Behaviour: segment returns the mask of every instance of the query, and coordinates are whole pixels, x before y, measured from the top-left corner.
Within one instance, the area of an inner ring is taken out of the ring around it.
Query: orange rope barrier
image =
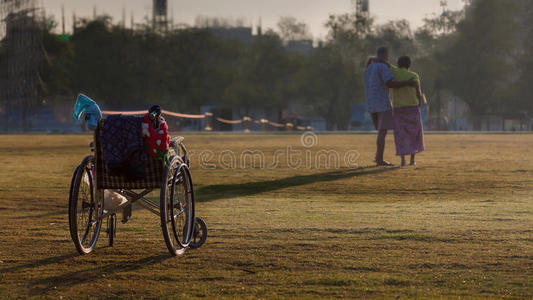
[[[116,111],[102,111],[102,114],[107,115],[115,114],[130,115],[142,115],[147,113],[149,111],[145,110],[142,110],[144,111],[130,111],[126,112]]]
[[[229,120],[217,117],[216,120],[222,123],[235,125],[240,124],[246,121],[255,123],[256,124],[267,124],[279,128],[294,128],[294,125],[292,123],[282,124],[269,121],[265,119],[258,120],[254,120],[248,117],[244,117],[243,119],[239,120]],[[171,116],[180,118],[199,119],[203,119],[207,117],[211,117],[214,115],[211,113],[207,113],[199,115],[191,114],[186,114],[171,112],[166,110],[162,110],[163,114]],[[148,112],[144,110],[142,111],[102,111],[102,114],[107,115],[115,114],[130,115],[142,115]],[[298,130],[313,130],[312,126],[296,126],[295,128]],[[206,126],[206,130],[210,130],[210,126]]]
[[[201,119],[205,118],[205,115],[201,115],[185,114],[177,113],[164,110],[162,110],[162,113],[171,116],[183,118]],[[147,109],[142,111],[102,111],[102,114],[107,115],[115,114],[130,115],[142,115],[147,113]]]
[[[244,121],[242,120],[227,120],[222,118],[218,118],[217,116],[216,120],[223,123],[236,125],[238,124],[240,124]]]
[[[285,124],[281,124],[272,122],[268,122],[269,125],[280,128],[287,126]]]
[[[204,114],[200,115],[186,114],[176,113],[164,110],[162,110],[162,113],[165,114],[176,117],[184,118],[197,119],[202,119],[206,117],[206,115]]]

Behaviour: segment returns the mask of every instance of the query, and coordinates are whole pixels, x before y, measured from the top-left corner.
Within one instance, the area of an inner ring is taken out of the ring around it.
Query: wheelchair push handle
[[[152,123],[152,125],[154,129],[158,128],[160,124],[159,125],[161,114],[161,108],[159,105],[155,105],[150,108],[148,116]]]

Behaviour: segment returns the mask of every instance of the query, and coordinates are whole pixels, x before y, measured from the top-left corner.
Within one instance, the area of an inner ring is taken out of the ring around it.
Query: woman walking
[[[420,106],[425,100],[420,87],[420,80],[418,74],[410,71],[411,63],[411,59],[407,56],[403,56],[398,59],[398,67],[391,66],[391,70],[394,76],[394,81],[400,81],[407,80],[414,78],[418,83],[417,87],[405,87],[392,89],[392,97],[393,117],[395,142],[397,155],[401,157],[401,165],[406,166],[405,156],[410,154],[410,165],[416,165],[415,159],[415,155],[424,150],[424,143],[423,128],[421,118]]]

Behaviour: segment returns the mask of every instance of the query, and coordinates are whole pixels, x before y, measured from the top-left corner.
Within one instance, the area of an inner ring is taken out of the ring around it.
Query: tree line
[[[424,26],[413,31],[405,19],[377,25],[372,18],[359,16],[354,13],[331,15],[326,23],[329,34],[308,55],[288,50],[285,46],[288,40],[310,37],[305,25],[292,18],[283,18],[280,22],[278,31],[268,30],[246,44],[236,40],[218,38],[205,28],[185,28],[170,31],[163,35],[155,32],[147,25],[134,30],[115,25],[110,17],[103,16],[79,23],[68,41],[54,33],[55,22],[49,19],[43,27],[43,47],[46,52],[46,59],[40,71],[40,94],[50,102],[70,102],[78,92],[86,93],[109,109],[143,109],[153,103],[158,103],[170,110],[197,114],[202,105],[213,104],[246,112],[255,109],[282,111],[292,102],[309,109],[309,113],[324,118],[328,129],[349,129],[352,105],[364,101],[363,77],[368,56],[373,54],[379,46],[387,46],[393,57],[408,55],[414,59],[413,70],[420,74],[432,116],[438,117],[445,108],[450,95],[461,99],[469,106],[472,116],[492,114],[519,117],[530,117],[532,113],[528,90],[533,74],[533,57],[530,50],[533,42],[533,3],[525,0],[510,1],[482,0],[476,1],[459,11],[450,11],[425,19]]]

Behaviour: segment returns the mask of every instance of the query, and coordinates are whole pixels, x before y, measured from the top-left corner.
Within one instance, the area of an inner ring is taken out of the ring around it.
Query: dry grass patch
[[[318,145],[311,149],[312,156],[321,150],[335,150],[342,155],[351,150],[359,151],[358,168],[321,169],[311,168],[292,169],[282,155],[276,169],[262,169],[248,165],[230,170],[221,168],[209,170],[200,168],[199,158],[201,150],[212,150],[215,161],[226,149],[238,154],[246,150],[262,150],[268,163],[272,161],[277,150],[291,146],[293,150],[306,151],[297,135],[186,135],[186,145],[194,152],[192,173],[198,196],[197,213],[207,221],[210,235],[205,246],[175,259],[168,255],[160,230],[159,218],[137,208],[130,223],[119,224],[115,248],[106,247],[103,233],[96,253],[81,257],[77,255],[68,231],[67,203],[70,180],[74,168],[88,152],[89,135],[11,135],[0,137],[0,298],[47,297],[87,298],[94,297],[123,298],[137,297],[158,298],[321,298],[325,297],[368,298],[497,298],[504,297],[520,299],[533,297],[533,135],[430,135],[426,137],[428,151],[420,155],[418,167],[398,168],[372,168],[374,135],[319,135]],[[390,138],[386,157],[396,162]]]

